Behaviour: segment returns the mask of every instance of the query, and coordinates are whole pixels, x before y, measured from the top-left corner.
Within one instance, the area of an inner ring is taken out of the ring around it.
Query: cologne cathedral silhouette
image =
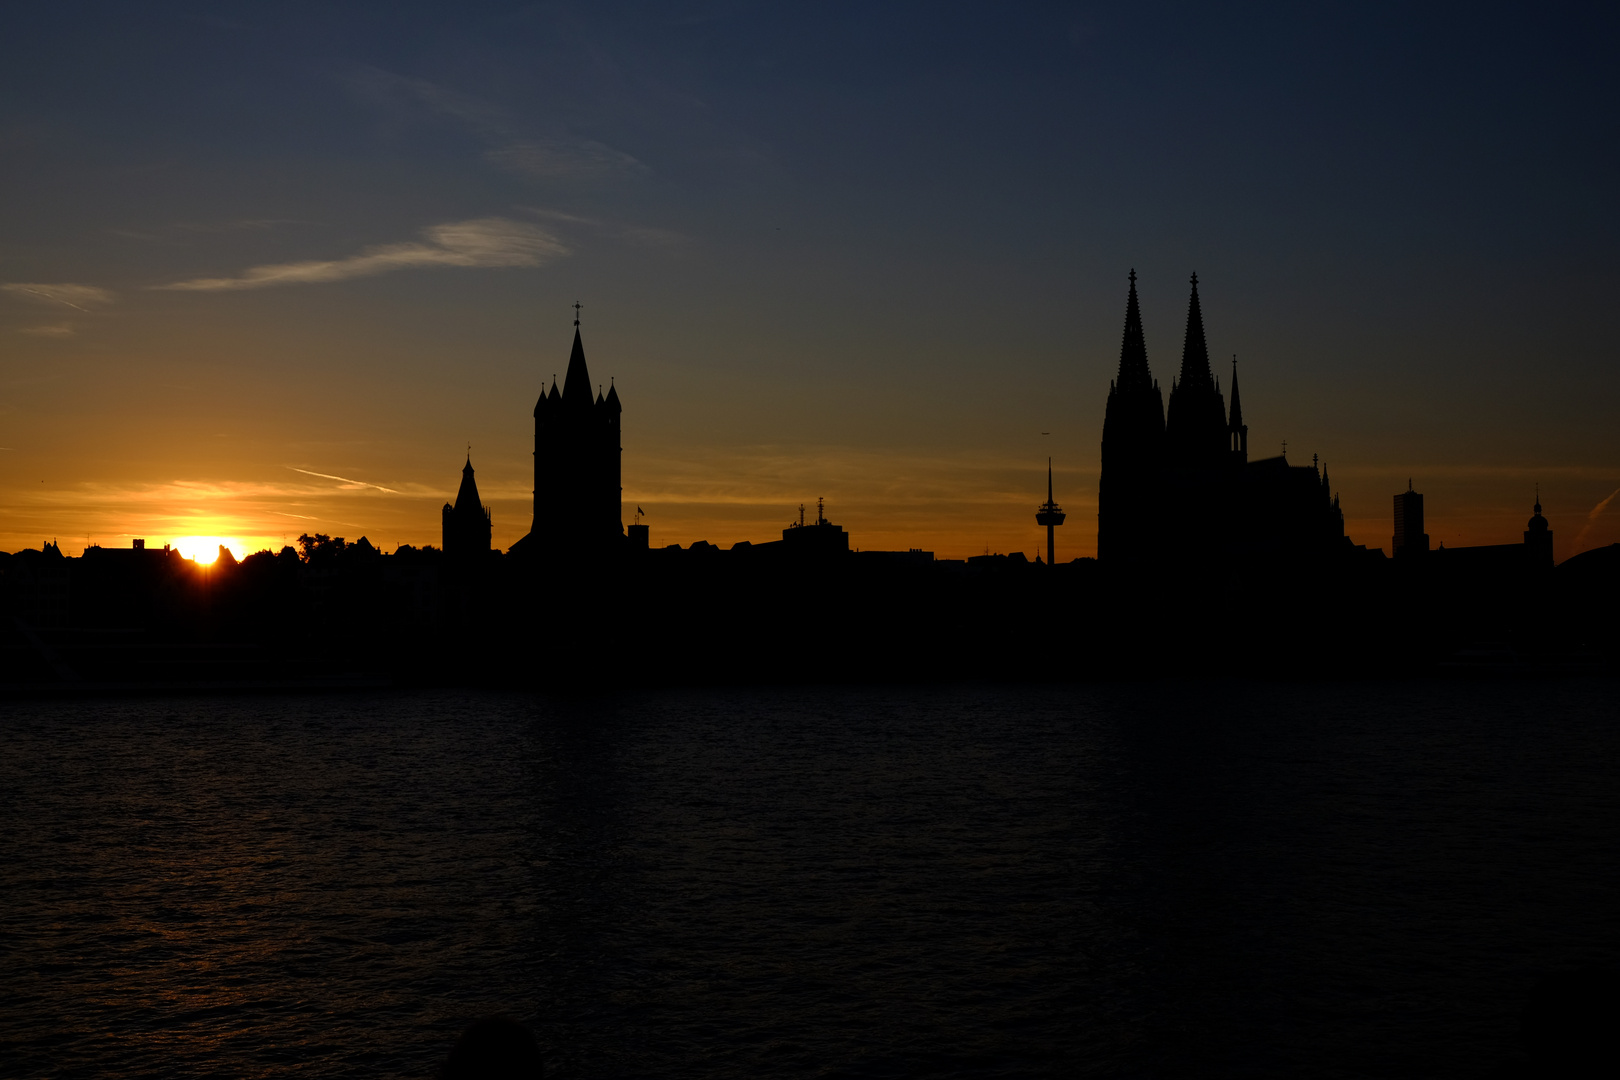
[[[1197,284],[1193,274],[1179,377],[1172,381],[1168,410],[1149,368],[1134,271],[1130,275],[1119,370],[1109,389],[1104,420],[1098,519],[1098,561],[1111,569],[1161,567],[1167,571],[1204,569],[1210,562],[1287,564],[1352,550],[1337,497],[1331,493],[1325,465],[1290,466],[1285,455],[1250,461],[1234,356],[1230,411],[1211,369]]]

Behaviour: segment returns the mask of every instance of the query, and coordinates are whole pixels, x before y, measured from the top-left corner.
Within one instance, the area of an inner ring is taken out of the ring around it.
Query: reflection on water
[[[554,1077],[1189,1075],[1480,1076],[1512,1050],[1518,1005],[1540,972],[1618,956],[1620,751],[1611,683],[1275,685],[1231,683],[1164,686],[696,691],[570,702],[488,694],[6,705],[0,716],[0,1049],[7,1076],[428,1076],[469,1017],[507,1010],[537,1031]]]

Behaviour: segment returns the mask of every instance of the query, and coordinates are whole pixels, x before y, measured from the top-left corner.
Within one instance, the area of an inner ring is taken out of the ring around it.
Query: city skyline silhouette
[[[434,545],[469,441],[502,551],[530,530],[532,418],[509,407],[562,369],[554,331],[579,300],[598,382],[635,387],[640,418],[624,439],[625,497],[667,543],[769,541],[804,500],[823,495],[862,545],[960,556],[1045,549],[1027,504],[1041,502],[1046,458],[1069,521],[1057,538],[1067,557],[1092,555],[1105,385],[1117,367],[1119,274],[1138,270],[1145,342],[1160,380],[1173,374],[1190,272],[1200,272],[1209,358],[1223,384],[1237,354],[1254,457],[1330,460],[1351,540],[1388,549],[1387,498],[1417,477],[1437,544],[1475,546],[1515,535],[1538,484],[1560,558],[1619,540],[1620,439],[1609,416],[1620,389],[1606,323],[1606,255],[1616,213],[1602,183],[1613,149],[1611,22],[1597,12],[1531,21],[1491,8],[1468,21],[1374,10],[1228,18],[1192,7],[1094,14],[1045,7],[996,14],[885,6],[848,21],[817,12],[740,12],[684,21],[630,4],[566,14],[475,5],[449,16],[398,5],[383,35],[357,13],[268,12],[240,19],[95,6],[94,20],[39,7],[7,12],[0,124],[16,166],[0,182],[0,334],[7,380],[0,431],[0,551],[55,541],[67,550],[220,536],[241,556],[313,532],[370,537],[382,547]]]
[[[1620,728],[1613,723],[1620,648],[1620,365],[1612,316],[1620,219],[1620,6],[870,1],[799,6],[646,0],[56,2],[0,5],[0,897],[0,1073],[49,1077],[524,1076],[738,1080],[844,1077],[1524,1077],[1585,1075],[1620,1021]]]

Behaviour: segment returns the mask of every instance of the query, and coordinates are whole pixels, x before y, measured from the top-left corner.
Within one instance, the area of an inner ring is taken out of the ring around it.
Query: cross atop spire
[[[582,304],[576,300],[576,301],[572,306],[575,312],[575,317],[573,325],[577,328],[580,326],[580,319],[579,315]]]

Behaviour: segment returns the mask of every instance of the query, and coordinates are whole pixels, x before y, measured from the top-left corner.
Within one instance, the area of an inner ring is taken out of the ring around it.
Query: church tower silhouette
[[[486,555],[491,549],[492,522],[489,509],[482,504],[476,483],[469,452],[454,505],[446,503],[442,510],[442,546],[447,557],[458,561],[473,561]]]
[[[616,552],[624,540],[621,512],[621,403],[615,387],[594,394],[582,343],[576,304],[575,332],[565,378],[560,391],[554,379],[548,391],[543,389],[535,406],[534,513],[530,533],[511,548],[513,553],[525,557],[576,559],[599,557]]]
[[[1197,277],[1196,273],[1192,277],[1183,355],[1179,377],[1172,385],[1165,428],[1166,467],[1177,471],[1205,472],[1221,468],[1227,462],[1229,450],[1229,426],[1224,400],[1212,374],[1197,287]]]
[[[1149,369],[1133,268],[1131,273],[1118,376],[1110,385],[1103,429],[1098,519],[1098,557],[1113,564],[1150,559],[1158,539],[1162,509],[1157,491],[1164,452],[1165,414],[1162,394]]]

